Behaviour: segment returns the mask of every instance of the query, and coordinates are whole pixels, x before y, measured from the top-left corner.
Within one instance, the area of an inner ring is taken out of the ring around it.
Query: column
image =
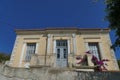
[[[38,54],[38,50],[39,44],[37,41],[36,46],[35,54]]]
[[[76,53],[76,40],[75,36],[77,35],[73,34],[72,33],[73,43],[73,51],[75,55]]]
[[[103,50],[104,52],[101,41],[99,44],[100,50],[100,55],[101,59],[104,59],[104,54]]]
[[[68,54],[70,54],[70,39],[67,40],[68,48]]]
[[[85,42],[86,50],[86,51],[90,51],[89,50],[88,42]]]
[[[56,40],[54,40],[53,43],[53,53],[56,53]]]
[[[113,49],[109,49],[111,50],[111,53],[113,60],[115,68],[115,70],[119,70],[119,68],[115,54],[114,50]],[[108,40],[110,47],[112,44],[112,43],[110,39],[110,35],[108,33],[107,38],[108,36]]]
[[[47,54],[50,53],[50,43],[51,45],[50,41],[51,39],[51,35],[49,34],[48,34],[47,45]]]
[[[17,45],[19,41],[20,36],[17,36],[15,41],[14,45],[11,56],[10,57],[10,61],[8,65],[13,66],[12,63],[13,65],[14,56],[16,52]]]
[[[111,51],[113,58],[112,56],[115,67],[115,70],[119,70],[119,68],[116,57],[113,49],[111,49]]]

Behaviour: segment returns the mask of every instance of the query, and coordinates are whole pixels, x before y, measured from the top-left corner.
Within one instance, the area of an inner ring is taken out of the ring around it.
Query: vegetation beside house
[[[4,62],[10,59],[10,55],[2,52],[0,52],[0,63],[6,63]]]
[[[105,0],[106,2],[106,7],[107,5],[106,10],[107,14],[106,18],[109,22],[109,28],[110,28],[115,31],[116,39],[115,37],[115,42],[112,47],[115,48],[116,47],[120,47],[120,7],[119,3],[120,5],[120,0]]]

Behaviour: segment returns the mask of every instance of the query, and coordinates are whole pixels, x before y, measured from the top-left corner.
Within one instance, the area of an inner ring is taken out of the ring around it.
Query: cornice
[[[61,33],[109,33],[110,29],[108,28],[47,28],[43,29],[17,29],[15,30],[16,34],[20,35],[19,34],[25,35],[23,34],[48,34]]]

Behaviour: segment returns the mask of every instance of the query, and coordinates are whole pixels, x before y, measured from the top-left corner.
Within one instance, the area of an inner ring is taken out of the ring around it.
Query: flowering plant
[[[108,65],[103,62],[108,62],[110,60],[106,59],[98,60],[99,59],[95,56],[89,51],[88,51],[84,53],[89,54],[93,55],[92,56],[91,60],[94,65],[96,66],[95,70],[98,71],[108,70],[107,69],[105,66],[106,65]],[[76,64],[79,64],[85,61],[83,60],[85,59],[82,59]],[[77,58],[76,57],[76,59],[77,59]]]

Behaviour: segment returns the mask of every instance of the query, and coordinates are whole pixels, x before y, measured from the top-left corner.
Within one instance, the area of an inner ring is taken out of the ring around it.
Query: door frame
[[[56,61],[55,62],[56,62],[56,67],[68,67],[68,40],[65,39],[65,40],[56,40],[56,44],[55,45],[57,46],[55,47],[56,55],[55,57],[56,57]],[[62,54],[59,54],[60,59],[58,59],[58,61],[57,61],[57,56],[58,56],[58,54],[57,54],[57,49],[60,49],[61,50],[62,49]],[[66,54],[64,53],[64,49],[67,49],[67,51]],[[57,64],[58,62],[60,60],[60,64],[59,65]],[[65,63],[61,61],[65,61]],[[64,58],[65,56],[66,55],[66,58]],[[61,44],[64,46],[61,46]],[[57,41],[59,41],[59,43]],[[61,58],[62,58],[62,59]],[[65,64],[65,65],[64,65]],[[60,65],[60,66],[59,66]]]

